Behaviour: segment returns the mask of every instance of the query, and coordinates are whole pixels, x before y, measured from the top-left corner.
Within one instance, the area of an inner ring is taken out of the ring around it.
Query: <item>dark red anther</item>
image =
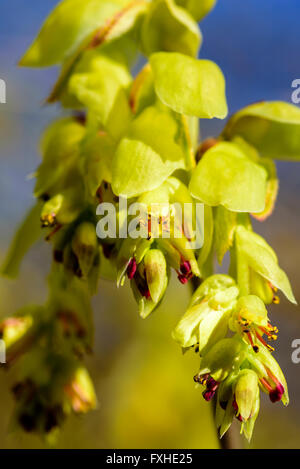
[[[205,390],[202,394],[205,400],[207,401],[211,401],[215,394],[215,391],[207,390]]]
[[[129,263],[127,267],[127,275],[130,280],[133,278],[136,272],[137,268],[137,264],[135,258],[131,258]]]
[[[151,294],[150,293],[149,289],[145,291],[143,296],[147,299],[150,299]]]
[[[282,394],[284,394],[285,391],[283,386],[280,382],[279,384],[278,382],[277,387]]]
[[[284,393],[284,389],[282,385],[280,384],[279,384],[274,388],[276,389],[271,390],[269,394],[269,397],[272,403],[273,403],[277,402],[281,400]]]
[[[184,261],[180,266],[180,270],[183,275],[186,276],[191,272],[191,265],[189,261]]]
[[[188,278],[186,278],[183,274],[179,274],[178,276],[178,280],[184,285],[188,283]]]
[[[207,372],[206,374],[200,375],[198,374],[194,376],[194,381],[203,385],[206,385],[207,380],[211,377],[210,376]]]
[[[216,391],[219,385],[220,384],[216,381],[211,377],[210,377],[207,382],[206,385],[208,390],[212,391]]]
[[[239,409],[238,408],[237,401],[236,403],[235,397],[232,403],[233,409],[234,407],[235,412],[238,412]]]
[[[148,286],[146,283],[138,283],[137,286],[139,291],[141,295],[147,299],[150,299],[151,294],[150,293]]]

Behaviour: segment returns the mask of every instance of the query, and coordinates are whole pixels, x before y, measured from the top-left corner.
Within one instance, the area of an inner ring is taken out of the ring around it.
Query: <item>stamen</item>
[[[247,333],[247,336],[251,345],[253,350],[254,350],[255,353],[258,353],[259,349],[258,345],[254,344],[252,338],[251,333]]]
[[[207,381],[206,385],[208,390],[212,391],[216,391],[219,385],[219,383],[212,378],[211,376]]]
[[[50,234],[49,233],[45,239],[45,241],[50,241],[53,236],[62,228],[62,225],[60,224],[58,224]]]
[[[207,372],[207,374],[201,375],[198,374],[194,376],[194,381],[203,385],[206,386],[206,383],[209,378],[210,380],[210,376]]]
[[[134,276],[136,272],[137,268],[137,265],[135,257],[131,258],[129,263],[127,267],[127,278],[131,280]]]
[[[274,351],[274,348],[272,347],[268,344],[267,344],[260,334],[256,331],[255,330],[255,334],[258,340],[267,348],[271,351]]]
[[[272,403],[273,403],[277,402],[281,400],[284,393],[283,391],[282,393],[282,389],[276,386],[276,388],[272,390],[269,394],[269,397]]]
[[[264,388],[269,392],[271,392],[272,391],[272,387],[271,386],[265,378],[260,378],[260,381]]]
[[[275,295],[273,298],[273,300],[272,300],[274,304],[279,304],[280,302],[280,298],[279,297]]]
[[[180,270],[183,275],[187,276],[191,271],[191,265],[189,261],[184,261],[180,266]]]
[[[237,411],[239,410],[235,397],[232,403],[232,407],[234,408],[235,412],[239,412]]]
[[[184,276],[185,275],[179,273],[178,276],[178,280],[183,284],[187,284],[188,282],[188,278]]]
[[[202,394],[205,400],[207,401],[211,401],[215,394],[215,391],[214,391],[207,390],[202,393]]]
[[[282,384],[271,371],[267,368],[266,369],[268,375],[280,390],[282,393],[282,395],[285,391],[284,388]]]

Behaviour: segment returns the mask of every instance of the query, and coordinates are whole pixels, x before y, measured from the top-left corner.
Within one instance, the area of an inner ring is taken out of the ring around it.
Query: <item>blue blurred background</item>
[[[191,378],[198,365],[193,357],[183,357],[170,337],[170,331],[187,304],[189,294],[183,289],[179,299],[174,283],[161,308],[150,320],[143,322],[137,316],[134,303],[129,292],[124,288],[117,297],[114,285],[104,284],[95,302],[96,332],[95,356],[89,360],[100,403],[99,409],[90,416],[71,421],[66,427],[59,442],[59,447],[145,447],[196,448],[217,447],[209,409],[193,386]],[[37,145],[42,129],[59,111],[54,107],[42,107],[42,103],[57,75],[57,69],[36,70],[18,69],[16,63],[31,42],[48,13],[59,2],[52,0],[0,0],[0,77],[7,82],[7,104],[0,104],[0,260],[2,260],[16,224],[32,201],[31,191],[33,183],[28,176],[35,170],[39,160]],[[216,61],[225,72],[230,113],[258,99],[291,101],[292,81],[300,77],[299,47],[300,43],[300,0],[219,0],[215,10],[200,24],[205,39],[200,56]],[[285,410],[280,404],[274,405],[264,398],[251,447],[274,448],[300,448],[300,366],[291,362],[291,340],[300,337],[300,323],[299,308],[291,306],[283,300],[279,307],[273,308],[273,323],[279,326],[280,334],[276,349],[276,356],[286,373],[290,389],[291,405]],[[299,268],[300,262],[299,205],[300,199],[299,166],[295,163],[277,163],[281,184],[278,204],[272,218],[263,224],[256,223],[256,229],[265,236],[278,253],[281,265],[289,273],[298,301],[300,297]],[[44,276],[49,264],[49,254],[44,246],[36,248],[23,265],[21,276],[15,283],[0,279],[0,316],[11,313],[18,307],[28,302],[43,301],[46,295]],[[9,416],[13,403],[7,389],[5,375],[0,375],[0,448],[43,447],[43,443],[36,439],[9,432]],[[224,123],[214,120],[202,122],[202,137],[218,134]]]

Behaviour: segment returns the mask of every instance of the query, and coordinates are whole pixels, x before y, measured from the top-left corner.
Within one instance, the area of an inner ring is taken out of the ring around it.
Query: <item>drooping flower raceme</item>
[[[272,402],[288,403],[287,383],[274,357],[270,341],[276,338],[278,331],[270,322],[265,305],[279,302],[278,292],[282,292],[291,302],[295,301],[288,278],[279,266],[277,256],[264,239],[252,230],[251,216],[262,221],[271,214],[276,201],[278,186],[275,159],[300,160],[300,109],[283,102],[262,102],[246,107],[232,116],[219,136],[199,141],[199,119],[224,119],[227,115],[225,80],[220,68],[210,60],[197,59],[202,37],[198,23],[214,6],[215,1],[163,0],[62,0],[50,15],[33,43],[20,62],[21,66],[39,67],[60,66],[60,74],[47,102],[61,104],[67,116],[52,123],[44,132],[40,147],[42,160],[36,171],[35,203],[17,232],[1,270],[3,275],[17,276],[23,256],[41,236],[50,244],[53,255],[46,305],[24,308],[0,324],[0,333],[6,344],[8,364],[15,369],[13,391],[16,400],[15,421],[25,430],[52,438],[69,414],[85,412],[97,405],[92,383],[82,361],[93,348],[93,318],[90,301],[102,278],[114,280],[119,287],[130,283],[141,318],[147,318],[162,302],[173,272],[179,287],[198,284],[187,310],[174,328],[172,336],[184,350],[193,349],[200,357],[200,368],[193,380],[201,386],[205,401],[216,401],[216,423],[222,437],[235,417],[240,421],[242,431],[249,440],[259,411],[260,390],[268,394]],[[181,216],[186,204],[195,212],[202,236],[201,244],[193,243],[194,223],[190,217],[184,224]],[[215,259],[221,264],[227,252],[230,258],[229,274],[216,274]],[[113,207],[112,232],[107,229],[108,216],[98,205]],[[146,212],[137,222],[132,206],[137,204]],[[199,203],[203,211],[197,216]],[[129,203],[124,209],[123,198]],[[138,58],[146,57],[146,64]]]

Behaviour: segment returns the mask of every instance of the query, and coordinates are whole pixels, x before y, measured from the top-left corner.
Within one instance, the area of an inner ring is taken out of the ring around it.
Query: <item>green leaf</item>
[[[248,230],[242,226],[238,226],[236,230],[236,242],[239,253],[243,258],[243,261],[254,271],[270,282],[275,287],[281,290],[292,303],[296,303],[296,301],[291,288],[290,283],[284,271],[279,267],[276,255],[272,249],[260,235]]]
[[[197,21],[201,21],[214,7],[216,3],[216,0],[176,0],[176,3],[181,6],[187,9],[195,19]]]
[[[42,204],[41,202],[37,202],[34,206],[28,213],[15,235],[5,260],[1,268],[1,274],[8,277],[13,278],[18,275],[23,258],[32,246],[41,238],[42,234],[40,219]]]
[[[237,223],[237,216],[236,212],[232,212],[228,210],[222,206],[216,207],[215,217],[215,221],[214,240],[215,248],[217,255],[218,261],[220,265],[226,252],[233,246],[235,228]]]
[[[184,168],[184,157],[181,147],[174,142],[177,131],[177,124],[169,113],[165,112],[153,107],[149,107],[136,119],[132,123],[126,138],[122,139],[115,155],[112,168],[112,186],[113,190],[116,195],[124,195],[132,197],[159,187],[176,169]]]
[[[230,139],[236,135],[240,136],[256,147],[262,156],[278,159],[287,160],[300,160],[300,108],[288,103],[274,101],[276,102],[262,102],[251,105],[241,110],[230,119],[224,131],[225,138]]]
[[[150,57],[150,61],[154,75],[155,89],[158,96],[162,102],[177,112],[191,116],[196,116],[200,118],[212,118],[216,117],[222,119],[226,117],[227,113],[227,106],[225,92],[225,80],[221,70],[216,64],[208,60],[199,60],[177,53],[172,53],[160,52],[154,54]]]
[[[151,3],[150,9],[143,23],[141,33],[142,43],[142,47],[146,55],[150,55],[154,52],[161,51],[165,51],[169,52],[176,51],[188,55],[197,56],[200,44],[202,39],[200,31],[197,24],[191,16],[183,9],[177,6],[173,0],[157,0]]]
[[[248,159],[248,158],[239,147],[232,143],[223,142],[214,146],[204,154],[193,173],[190,183],[190,189],[191,193],[194,197],[211,206],[222,205],[229,210],[239,212],[261,212],[265,207],[267,174],[264,168]]]
[[[61,62],[70,54],[74,52],[83,39],[91,33],[97,28],[104,25],[105,21],[127,4],[127,0],[64,0],[55,8],[45,22],[37,37],[24,56],[20,61],[20,65],[32,67],[45,67],[57,64]]]

